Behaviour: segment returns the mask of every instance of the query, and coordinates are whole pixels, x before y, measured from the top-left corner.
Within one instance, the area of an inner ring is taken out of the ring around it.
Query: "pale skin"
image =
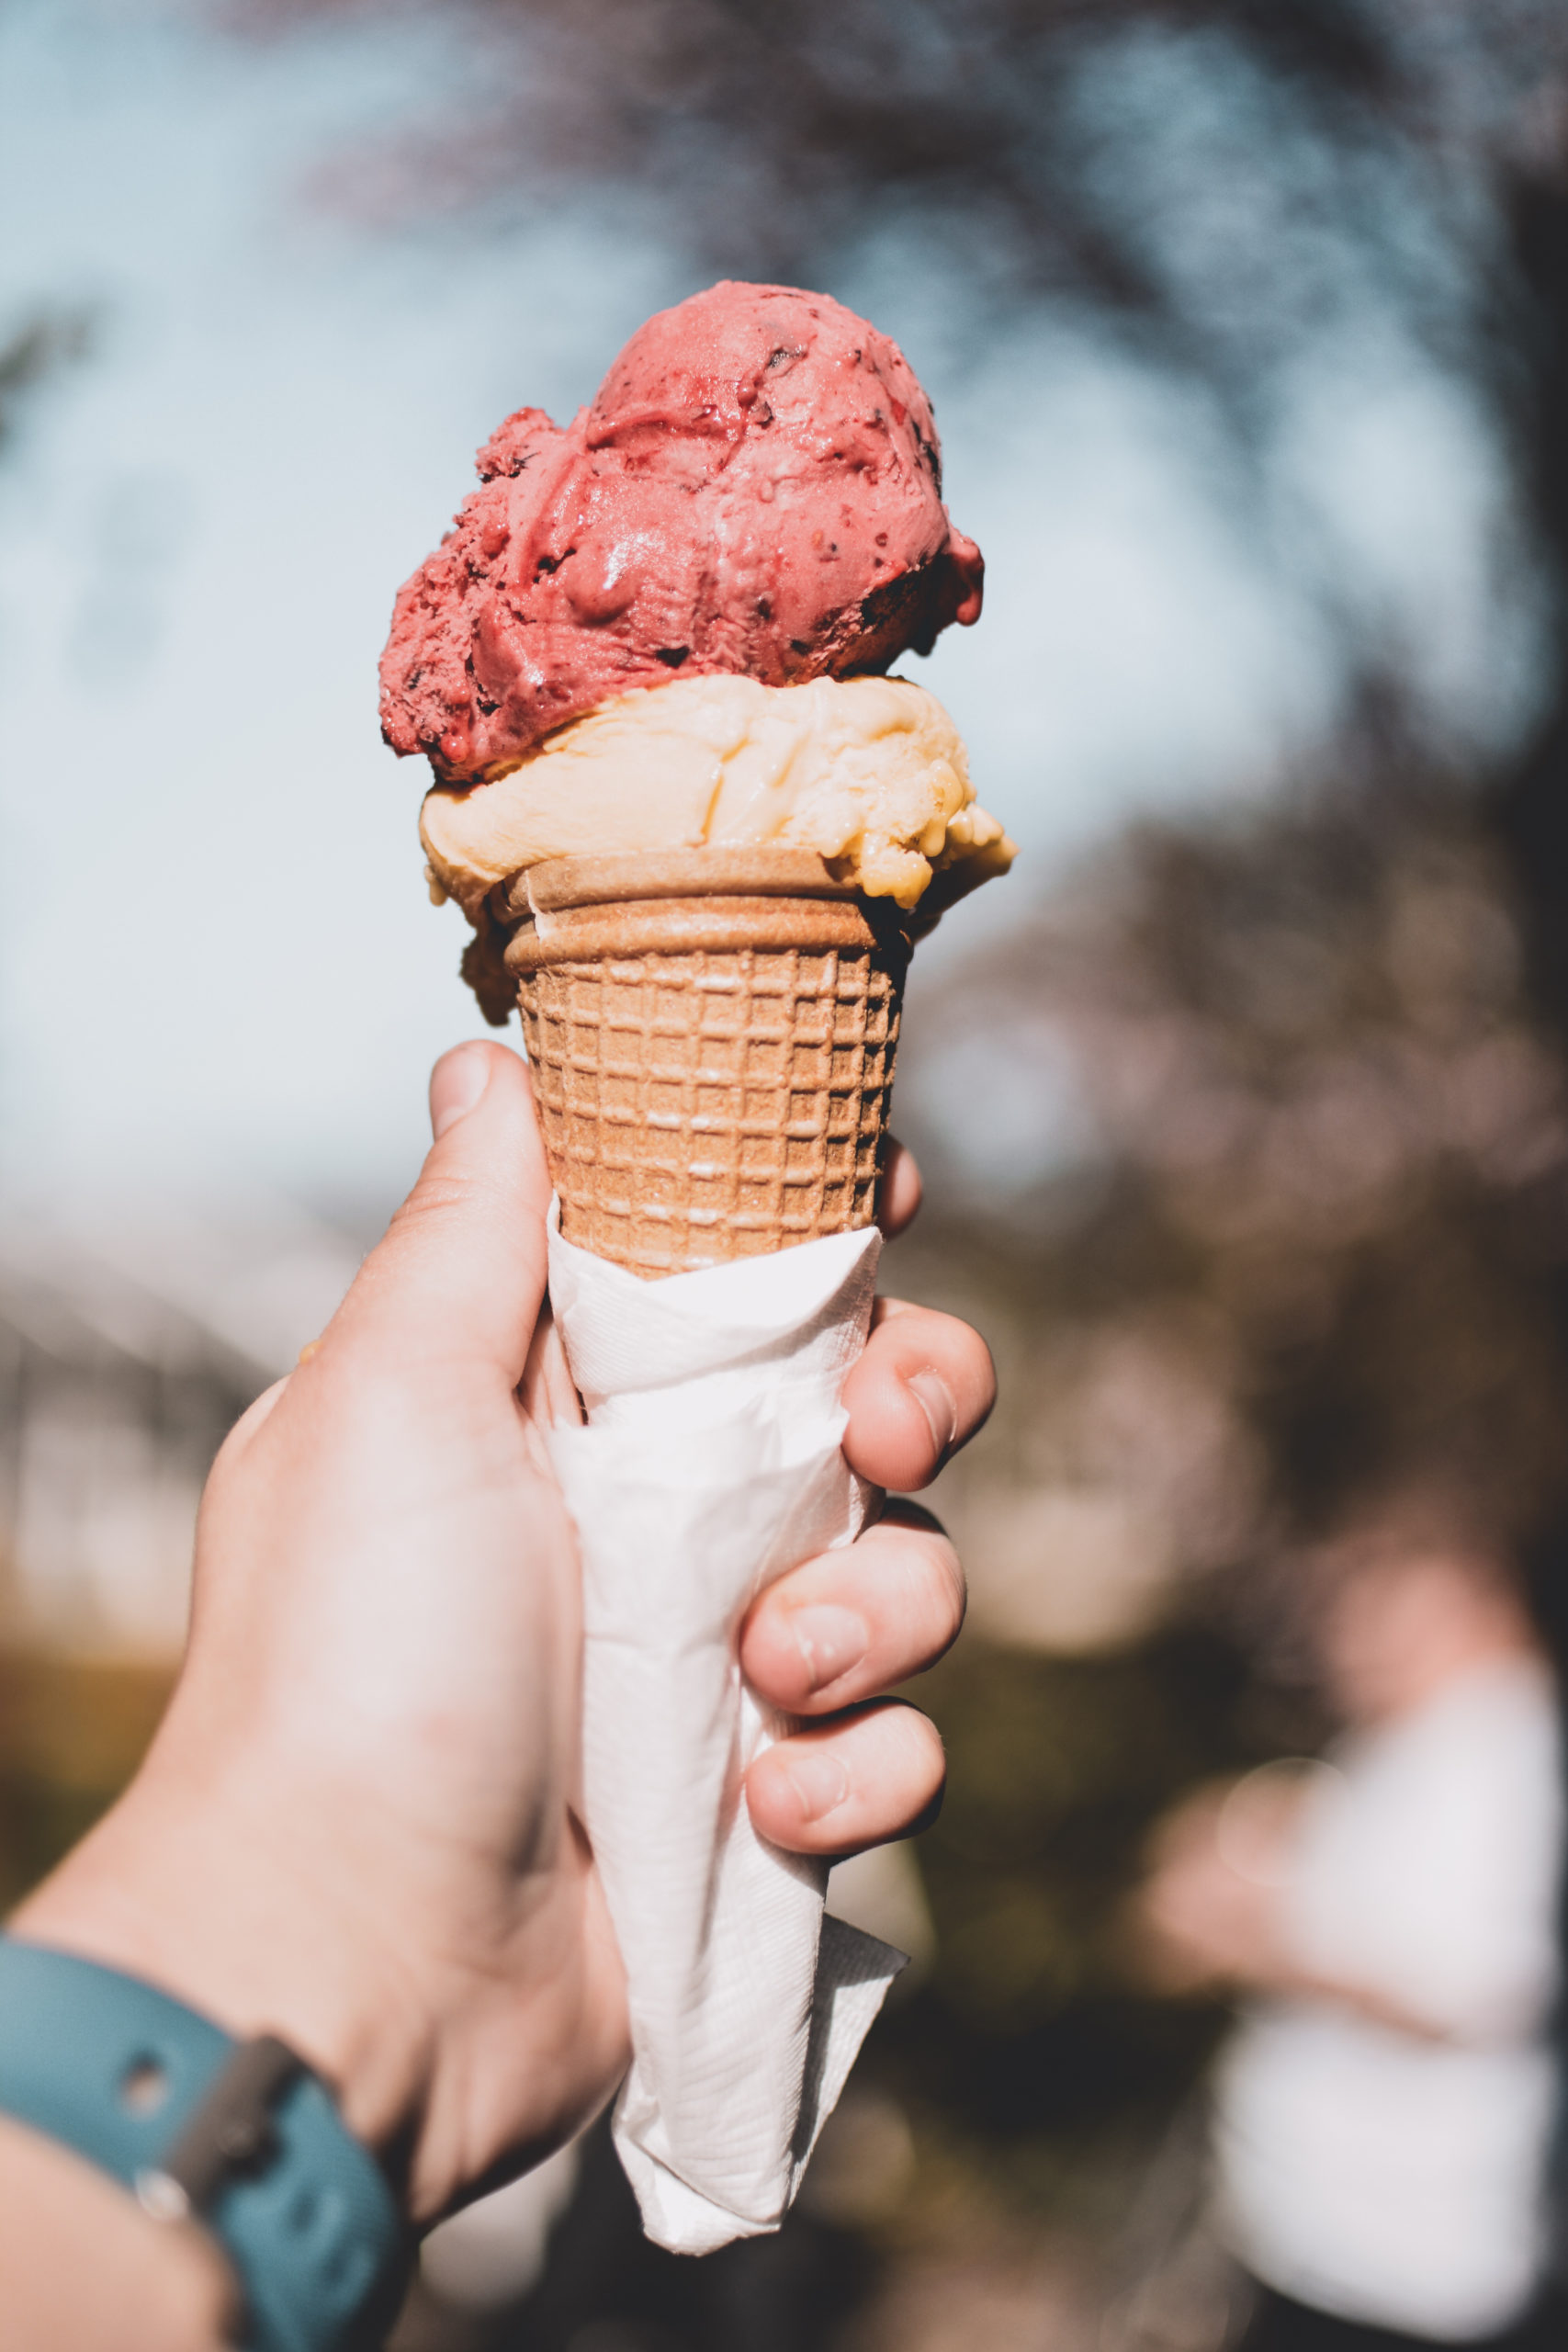
[[[571,1809],[580,1641],[574,1545],[539,1428],[577,1405],[545,1312],[547,1174],[524,1065],[500,1046],[472,1044],[446,1056],[431,1081],[434,1142],[419,1182],[317,1347],[241,1420],[219,1455],[199,1515],[191,1639],[178,1687],[146,1762],[124,1798],[17,1912],[10,1930],[144,1975],[241,2034],[280,2032],[330,2081],[351,2128],[383,2157],[416,2227],[455,2208],[480,2183],[542,2155],[604,2104],[628,2059],[622,1968],[586,1838]],[[963,1621],[963,1575],[946,1537],[914,1506],[897,1506],[849,1550],[804,1564],[758,1600],[741,1631],[741,1667],[762,1699],[807,1721],[751,1766],[746,1801],[763,1835],[803,1854],[839,1855],[909,1832],[941,1800],[942,1743],[925,1716],[883,1694],[944,1652]],[[0,2247],[8,2352],[208,2352],[224,2339],[229,2278],[197,2231],[154,2222],[91,2168],[13,2125],[0,2123]],[[987,1417],[995,1389],[984,1342],[954,1319],[886,1300],[845,1392],[847,1458],[877,1486],[918,1489]],[[919,1206],[919,1176],[896,1149],[883,1191],[883,1223],[896,1232]]]

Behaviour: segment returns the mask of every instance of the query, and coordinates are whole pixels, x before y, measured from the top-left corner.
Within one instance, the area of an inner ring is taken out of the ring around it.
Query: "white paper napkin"
[[[756,1592],[801,1560],[854,1539],[872,1495],[843,1461],[840,1387],[866,1340],[881,1238],[874,1228],[651,1283],[564,1242],[552,1210],[549,1292],[589,1425],[553,1431],[551,1451],[580,1538],[585,1588],[584,1796],[587,1821],[628,1976],[634,2060],[614,2115],[615,2139],[652,2239],[693,2255],[778,2227],[902,1954],[822,1914],[827,1866],[781,1853],[751,1829],[740,1777],[776,1727],[742,1685],[735,1657],[738,1625]]]

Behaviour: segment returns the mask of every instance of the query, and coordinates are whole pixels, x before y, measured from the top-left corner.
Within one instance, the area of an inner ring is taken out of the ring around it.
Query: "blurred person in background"
[[[1498,1550],[1433,1498],[1409,1500],[1334,1547],[1321,1561],[1312,1636],[1325,1698],[1343,1726],[1325,1763],[1280,1762],[1191,1798],[1166,1821],[1137,1908],[1155,1969],[1170,1990],[1233,1987],[1245,2000],[1213,2081],[1214,2219],[1223,2240],[1258,2284],[1244,2352],[1365,2352],[1434,2342],[1519,2352],[1562,2344],[1568,2310],[1545,2283],[1550,2254],[1546,2183],[1558,2086],[1548,2027],[1558,1984],[1556,1905],[1563,1823],[1557,1690],[1521,1589]]]

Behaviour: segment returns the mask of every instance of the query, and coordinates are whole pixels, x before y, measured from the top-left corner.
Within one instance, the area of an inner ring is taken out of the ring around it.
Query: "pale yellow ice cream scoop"
[[[936,873],[964,865],[964,885],[1006,870],[1015,852],[998,822],[976,804],[962,740],[943,707],[921,687],[897,678],[820,679],[800,685],[772,688],[746,676],[712,674],[619,695],[556,732],[505,774],[464,788],[437,786],[424,799],[421,828],[434,892],[457,898],[474,917],[491,887],[523,868],[547,859],[641,850],[768,843],[812,850],[828,861],[840,880],[912,910]]]

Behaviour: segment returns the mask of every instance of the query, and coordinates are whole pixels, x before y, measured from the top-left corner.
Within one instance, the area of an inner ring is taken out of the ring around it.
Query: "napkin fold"
[[[578,1532],[584,1579],[584,1813],[627,1973],[634,2059],[613,2117],[615,2141],[651,2239],[693,2255],[779,2226],[902,1954],[823,1913],[828,1865],[781,1852],[751,1829],[741,1783],[747,1765],[781,1728],[741,1682],[736,1655],[739,1624],[756,1593],[799,1561],[853,1541],[875,1496],[843,1461],[840,1386],[866,1341],[881,1237],[874,1228],[650,1283],[565,1242],[551,1210],[550,1299],[588,1424],[551,1431],[551,1453]]]

